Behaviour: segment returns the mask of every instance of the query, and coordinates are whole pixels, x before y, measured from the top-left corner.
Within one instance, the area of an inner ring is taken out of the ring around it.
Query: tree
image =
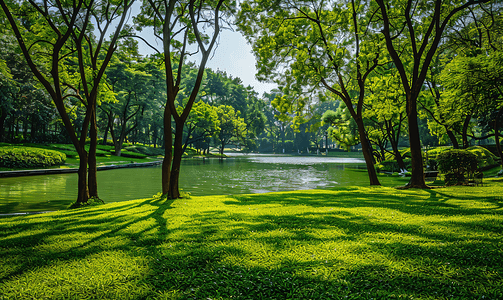
[[[380,13],[380,20],[376,25],[384,36],[388,51],[400,75],[401,81],[406,97],[406,110],[408,122],[408,130],[411,153],[412,176],[407,186],[413,188],[426,188],[424,177],[424,172],[418,121],[417,102],[425,81],[428,69],[441,42],[445,32],[453,23],[453,19],[457,18],[469,7],[479,3],[484,3],[491,0],[471,0],[447,1],[437,0],[433,2],[421,0],[396,0],[392,1],[376,0]]]
[[[498,51],[488,55],[484,54],[476,57],[467,57],[459,56],[447,65],[441,77],[447,90],[445,98],[448,106],[456,107],[455,112],[463,111],[462,106],[468,106],[467,110],[470,112],[470,117],[477,112],[485,116],[491,115],[492,119],[492,127],[499,156],[502,157],[499,132],[502,124],[503,110],[503,71],[503,53]],[[490,115],[491,111],[495,112]]]
[[[339,145],[345,148],[345,150],[349,152],[351,147],[356,145],[360,143],[358,134],[358,130],[354,121],[349,114],[348,109],[344,106],[339,106],[336,111],[328,110],[323,114],[321,118],[323,123],[329,125],[327,132],[329,137]]]
[[[186,138],[183,147],[184,153],[188,145],[193,143],[200,144],[204,143],[207,144],[207,139],[214,135],[220,129],[219,124],[220,122],[218,118],[217,108],[206,103],[202,101],[198,101],[193,105],[192,111],[187,120],[185,125],[186,131]]]
[[[473,97],[463,97],[464,102],[460,102],[458,98],[449,96],[457,93],[452,87],[447,90],[445,84],[455,83],[449,76],[451,71],[456,80],[468,81],[460,76],[469,64],[482,65],[486,64],[484,62],[478,63],[479,59],[485,61],[484,57],[501,51],[503,47],[501,36],[503,32],[503,18],[501,13],[502,7],[493,1],[476,7],[469,7],[467,14],[457,20],[457,24],[447,36],[446,42],[434,59],[426,80],[431,95],[427,97],[422,97],[427,103],[420,103],[429,115],[428,119],[430,130],[440,136],[446,133],[455,148],[460,148],[454,133],[461,134],[464,149],[469,146],[468,138],[480,140],[491,136],[487,135],[478,137],[468,132],[482,125],[474,126],[474,121],[477,116],[482,123],[488,124],[483,121],[491,113],[484,111],[488,107],[481,102],[480,94],[474,90]],[[483,131],[490,131],[493,125],[482,127]],[[481,73],[476,70],[478,77]],[[447,66],[451,70],[444,70]],[[441,80],[442,76],[446,80]],[[468,64],[469,60],[473,62]]]
[[[165,154],[162,166],[162,193],[173,199],[180,198],[179,185],[179,177],[183,147],[183,134],[185,123],[197,98],[202,82],[206,64],[216,44],[223,20],[227,15],[233,11],[235,2],[223,0],[213,1],[196,0],[184,1],[172,0],[166,1],[148,0],[142,7],[141,12],[135,19],[139,27],[152,27],[156,38],[162,41],[163,49],[157,52],[162,53],[166,75],[166,83],[167,95],[164,110],[164,124]],[[196,53],[201,54],[196,79],[190,90],[190,96],[180,103],[176,100],[180,89],[181,80],[188,57]],[[171,121],[173,117],[175,125],[174,142],[173,143]],[[180,113],[177,109],[177,104],[184,106]],[[212,33],[206,34],[204,30],[214,29]],[[173,144],[173,153],[169,146]]]
[[[115,2],[78,0],[71,3],[56,1],[40,0],[20,3],[16,2],[7,4],[4,0],[0,0],[0,4],[10,24],[25,58],[32,72],[49,94],[53,100],[80,159],[78,175],[78,192],[77,203],[86,203],[89,197],[98,197],[96,174],[96,148],[97,140],[96,107],[100,95],[104,92],[101,83],[105,70],[115,50],[115,46],[125,22],[127,14],[132,2],[126,0]],[[78,99],[85,108],[85,118],[78,137],[64,103],[71,97]],[[89,154],[84,147],[88,131],[91,141]],[[21,12],[15,15],[23,17],[23,22],[15,18],[11,11]],[[110,31],[111,24],[119,18],[117,26]],[[93,25],[97,27],[98,37],[94,38]],[[111,31],[113,35],[109,41],[104,41]],[[89,165],[89,173],[86,166]]]
[[[220,154],[223,154],[226,145],[233,143],[237,145],[245,139],[246,133],[246,124],[243,118],[240,117],[240,111],[235,111],[232,106],[225,105],[221,105],[216,108],[219,123],[218,125],[219,129],[216,136],[219,142],[219,150]]]
[[[367,1],[279,1],[251,0],[243,2],[240,17],[239,27],[252,44],[258,60],[259,69],[258,78],[262,80],[272,80],[284,86],[283,90],[284,94],[304,93],[308,89],[319,88],[330,92],[345,103],[349,113],[356,123],[369,178],[370,185],[380,185],[374,165],[371,148],[366,132],[363,117],[367,78],[380,63],[379,60],[383,46],[377,36],[369,26],[373,13]]]
[[[138,53],[128,53],[125,51],[118,51],[126,57],[121,57],[122,61],[117,58],[113,59],[111,64],[107,71],[107,81],[110,83],[111,89],[116,95],[117,102],[113,103],[104,103],[100,106],[107,116],[108,124],[107,128],[109,128],[115,148],[115,156],[121,156],[121,149],[127,135],[137,127],[138,123],[136,117],[140,112],[144,110],[149,88],[148,84],[150,75],[142,70],[143,63],[137,60],[131,61]]]
[[[380,67],[370,79],[371,83],[369,89],[370,93],[367,97],[366,104],[368,108],[365,112],[364,116],[373,123],[377,130],[374,130],[374,137],[380,142],[389,141],[395,158],[401,171],[407,168],[406,167],[398,147],[399,142],[402,131],[406,126],[405,101],[405,96],[403,91],[400,87],[399,76],[393,66]],[[384,157],[381,153],[381,158],[384,159]]]

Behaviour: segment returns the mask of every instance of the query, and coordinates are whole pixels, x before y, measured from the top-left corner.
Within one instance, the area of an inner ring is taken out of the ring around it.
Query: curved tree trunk
[[[463,149],[465,149],[469,147],[468,136],[468,128],[471,118],[471,114],[466,116],[463,125],[462,133]]]
[[[452,131],[447,129],[446,127],[446,132],[452,144],[453,144],[453,148],[455,149],[459,149],[459,144],[457,140],[457,139]]]
[[[363,153],[367,168],[367,170],[370,182],[370,185],[381,185],[378,179],[376,171],[374,165],[373,156],[370,144],[366,135],[364,126],[362,118],[356,118],[355,121],[357,125]]]
[[[396,160],[400,169],[401,170],[405,170],[406,166],[404,162],[400,152],[398,148],[398,141],[400,134],[401,128],[401,124],[398,129],[398,132],[395,133],[391,120],[385,121],[385,123],[386,128],[392,149]],[[402,120],[401,116],[399,120]]]

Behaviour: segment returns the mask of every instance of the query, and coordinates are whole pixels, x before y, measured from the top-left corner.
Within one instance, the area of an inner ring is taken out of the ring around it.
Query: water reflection
[[[365,170],[357,170],[356,167],[364,167],[363,160],[350,158],[273,156],[238,156],[226,159],[198,159],[183,161],[182,170],[180,174],[180,187],[185,191],[195,195],[239,194],[323,188],[329,188],[342,185],[368,185],[368,178]],[[39,210],[45,205],[49,210],[59,205],[61,208],[72,203],[76,196],[77,174],[56,174],[13,178],[0,178],[0,213],[19,211]],[[113,202],[150,197],[160,191],[161,179],[161,167],[155,167],[107,170],[98,172],[98,181],[99,195],[107,202]]]

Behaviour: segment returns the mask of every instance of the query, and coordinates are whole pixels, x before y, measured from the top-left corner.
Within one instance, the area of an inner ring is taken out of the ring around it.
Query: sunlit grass
[[[426,190],[400,190],[384,187],[350,187],[332,191],[320,190],[232,196],[211,196],[177,200],[147,199],[113,203],[97,207],[39,215],[0,218],[0,299],[86,299],[372,299],[502,299],[503,271],[503,183],[492,179],[482,187],[455,187]]]

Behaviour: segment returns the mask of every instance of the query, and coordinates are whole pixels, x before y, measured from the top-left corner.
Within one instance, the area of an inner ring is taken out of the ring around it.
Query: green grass
[[[400,190],[384,187],[348,187],[333,191],[319,190],[249,195],[196,197],[173,201],[155,198],[114,203],[100,206],[46,214],[0,218],[0,299],[302,299],[503,299],[503,181],[487,180],[484,187],[453,187],[428,190]]]

